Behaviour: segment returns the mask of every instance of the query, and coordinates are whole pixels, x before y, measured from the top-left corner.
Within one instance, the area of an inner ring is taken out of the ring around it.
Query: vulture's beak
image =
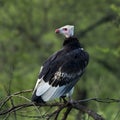
[[[60,33],[60,31],[61,30],[57,29],[56,28],[55,33]]]

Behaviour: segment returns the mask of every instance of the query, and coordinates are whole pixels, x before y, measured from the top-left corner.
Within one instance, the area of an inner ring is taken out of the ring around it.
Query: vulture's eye
[[[67,31],[67,28],[63,28],[64,31]]]

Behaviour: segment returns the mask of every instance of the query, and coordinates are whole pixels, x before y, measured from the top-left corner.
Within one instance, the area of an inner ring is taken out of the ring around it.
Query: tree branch
[[[49,118],[56,114],[55,119],[56,120],[57,120],[59,114],[61,110],[64,110],[62,109],[67,108],[68,109],[65,114],[66,114],[63,118],[63,120],[65,120],[66,116],[67,117],[69,111],[70,113],[70,109],[74,108],[81,111],[82,112],[86,113],[90,116],[95,120],[104,120],[104,118],[103,118],[95,112],[94,111],[89,109],[84,106],[83,106],[78,103],[77,102],[76,100],[75,102],[66,104],[61,103],[57,103],[47,104],[49,103],[43,104],[36,104],[36,106],[45,107],[49,107],[53,106],[51,107],[55,106],[53,107],[57,106],[58,108],[56,111],[49,115],[48,114],[48,118]],[[0,111],[0,115],[5,115],[5,114],[14,112],[24,108],[34,106],[34,104],[32,103],[25,103],[27,104],[23,104],[17,105],[11,108],[6,110]]]
[[[7,104],[8,101],[11,101],[9,100],[14,98],[13,97],[22,93],[32,92],[30,91],[32,90],[23,90],[25,91],[21,91],[13,94],[7,97],[1,102],[2,104],[0,110],[1,108],[0,115],[0,116],[16,112],[19,110],[24,109],[30,107],[34,107],[39,106],[40,108],[44,107],[48,107],[53,108],[53,112],[51,114],[51,111],[45,115],[41,116],[38,116],[39,118],[42,117],[42,118],[44,117],[48,120],[52,117],[54,116],[55,120],[57,120],[61,111],[64,109],[66,109],[66,110],[62,118],[62,120],[66,120],[71,110],[74,109],[78,110],[83,113],[85,113],[92,117],[95,120],[104,120],[104,118],[91,109],[88,108],[82,105],[81,104],[81,103],[86,102],[94,101],[98,102],[107,103],[112,103],[117,102],[115,103],[120,103],[120,99],[107,98],[103,99],[97,98],[92,98],[81,100],[79,100],[75,101],[75,100],[72,102],[63,103],[63,102],[48,103],[42,104],[43,103],[39,104],[38,104],[30,102],[25,103],[21,104],[17,104],[17,106],[14,102],[14,106],[7,108],[3,110],[2,109],[3,105],[4,107],[6,103]],[[37,116],[34,116],[34,118],[37,117]],[[21,98],[25,98],[24,96]],[[27,117],[31,117],[33,116],[29,116]]]
[[[78,103],[74,103],[73,102],[72,107],[81,111],[82,112],[86,113],[90,116],[95,120],[105,120],[103,117],[92,110],[85,107],[86,106],[81,105]]]
[[[31,88],[30,90],[26,90],[20,91],[6,97],[5,99],[0,102],[0,110],[6,103],[6,102],[10,100],[13,96],[18,95],[24,93],[31,92],[32,90]]]
[[[83,102],[88,102],[93,101],[105,103],[119,103],[120,101],[120,99],[107,98],[102,99],[100,98],[90,98],[86,99],[77,101],[80,103]]]

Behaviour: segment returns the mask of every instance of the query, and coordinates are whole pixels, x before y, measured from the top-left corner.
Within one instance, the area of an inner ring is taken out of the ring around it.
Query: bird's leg
[[[67,100],[64,98],[67,96],[61,96],[60,98],[60,102],[62,102],[62,99],[64,103],[67,103]]]

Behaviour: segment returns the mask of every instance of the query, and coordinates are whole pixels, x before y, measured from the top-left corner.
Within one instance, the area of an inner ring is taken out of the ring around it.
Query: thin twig
[[[61,111],[62,110],[67,106],[63,105],[60,105],[62,106],[58,106],[58,109],[48,115],[47,116],[47,120],[49,120],[52,116],[56,115],[55,116],[54,120],[57,120],[58,116]]]
[[[68,115],[70,112],[72,108],[71,106],[69,107],[68,107],[64,114],[63,118],[62,119],[62,120],[66,120]]]
[[[50,107],[54,108],[57,107],[57,108],[53,113],[49,113],[45,115],[42,115],[42,119],[44,117],[48,119],[48,120],[53,116],[55,116],[55,120],[59,119],[58,118],[58,116],[63,109],[65,108],[68,110],[66,110],[64,115],[62,119],[64,120],[68,118],[67,117],[72,108],[76,109],[87,114],[96,120],[105,120],[102,117],[92,110],[87,108],[84,106],[80,105],[81,102],[87,102],[94,101],[104,103],[119,103],[120,101],[120,99],[107,98],[103,99],[99,98],[90,98],[82,100],[74,101],[71,103],[66,103],[68,104],[58,102],[52,103],[48,103],[44,104],[40,103],[38,104],[30,102],[31,101],[27,98],[23,96],[22,96],[18,94],[24,93],[31,92],[31,90],[26,90],[18,92],[6,97],[6,99],[5,99],[0,103],[2,103],[0,107],[2,108],[11,98],[16,97],[14,96],[20,97],[27,100],[29,102],[21,104],[17,105],[16,106],[14,102],[14,106],[13,106],[10,108],[5,109],[0,111],[0,115],[4,115],[9,114],[13,112],[15,112],[21,109],[24,109],[28,107],[36,107],[36,109],[38,109],[37,106],[42,107]],[[39,110],[38,111],[39,113]]]
[[[27,90],[20,91],[8,96],[3,100],[2,101],[0,104],[1,104],[0,106],[0,110],[6,103],[6,102],[10,100],[11,98],[12,97],[19,94],[30,92],[33,90],[31,89]]]
[[[61,106],[58,108],[58,112],[57,112],[54,120],[57,120],[60,113],[64,108],[66,106]]]
[[[120,102],[120,99],[107,98],[102,99],[104,98],[100,99],[102,98],[90,98],[82,100],[76,101],[80,103],[83,102],[87,102],[94,101],[104,103],[115,103]]]
[[[19,116],[29,118],[45,118],[45,115],[39,116],[35,115],[35,116],[30,115],[26,115],[16,114]]]
[[[10,114],[9,112],[5,117],[4,119],[3,117],[3,120],[7,120],[9,118]]]

